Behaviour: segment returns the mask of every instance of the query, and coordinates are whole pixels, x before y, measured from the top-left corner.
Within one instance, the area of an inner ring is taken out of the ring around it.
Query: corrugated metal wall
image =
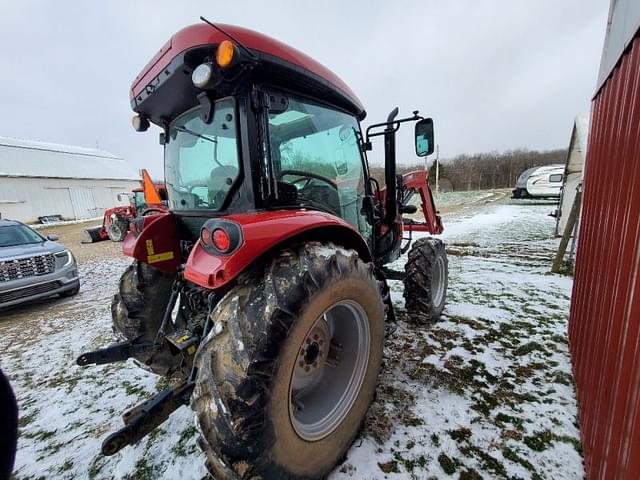
[[[640,478],[640,150],[640,40],[637,36],[593,101],[584,184],[584,204],[580,230],[580,243],[577,256],[569,329],[570,345],[578,397],[581,431],[588,478]]]
[[[2,217],[28,222],[37,222],[39,216],[52,215],[58,214],[69,220],[102,216],[104,209],[117,205],[123,205],[129,203],[126,198],[118,202],[117,195],[121,193],[126,193],[139,186],[141,182],[132,180],[93,180],[49,178],[5,177],[0,176],[0,213]],[[77,193],[82,190],[83,196]]]

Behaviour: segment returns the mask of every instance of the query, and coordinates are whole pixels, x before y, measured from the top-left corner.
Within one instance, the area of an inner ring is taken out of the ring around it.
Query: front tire
[[[381,362],[384,331],[384,308],[372,267],[359,259],[356,252],[331,245],[308,243],[280,252],[272,261],[255,268],[240,277],[237,285],[222,298],[212,314],[214,322],[211,334],[204,340],[196,360],[198,376],[192,402],[201,436],[200,444],[207,455],[209,469],[215,478],[321,478],[328,474],[349,448],[358,432],[374,394]]]
[[[448,263],[444,243],[439,239],[431,237],[426,237],[415,240],[411,247],[405,267],[404,292],[405,306],[410,320],[417,325],[426,325],[436,321],[440,318],[445,305],[448,282]]]
[[[112,222],[109,226],[107,230],[108,235],[110,239],[115,242],[122,242],[129,228],[128,221],[118,218]]]
[[[153,342],[162,322],[176,275],[171,273],[162,272],[145,263],[135,261],[125,270],[120,279],[118,293],[114,295],[111,305],[111,310],[114,330],[121,340],[125,340],[134,343]],[[160,350],[154,353],[139,353],[134,357],[143,368],[159,375],[169,375],[175,372],[180,366],[179,357],[174,357],[165,344]],[[167,329],[168,334],[174,330],[173,322],[169,322]]]

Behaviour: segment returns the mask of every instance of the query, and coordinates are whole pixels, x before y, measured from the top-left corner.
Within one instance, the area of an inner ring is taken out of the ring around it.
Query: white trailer
[[[517,180],[515,189],[513,191],[513,198],[559,198],[563,182],[565,166],[560,164],[530,168],[521,173]]]

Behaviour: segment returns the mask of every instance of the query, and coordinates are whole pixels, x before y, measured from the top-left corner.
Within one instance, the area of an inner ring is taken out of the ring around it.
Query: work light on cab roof
[[[192,73],[192,81],[195,87],[202,89],[208,89],[215,88],[223,78],[222,71],[226,70],[238,63],[235,45],[230,40],[224,40],[218,46],[215,52],[215,62],[208,61],[197,66]]]

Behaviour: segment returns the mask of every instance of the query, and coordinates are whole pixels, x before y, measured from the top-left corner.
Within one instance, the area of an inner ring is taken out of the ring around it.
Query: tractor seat
[[[238,174],[238,169],[233,166],[221,166],[213,169],[212,170],[209,177],[208,188],[209,203],[215,208],[219,208],[226,197],[228,192],[232,185]]]

